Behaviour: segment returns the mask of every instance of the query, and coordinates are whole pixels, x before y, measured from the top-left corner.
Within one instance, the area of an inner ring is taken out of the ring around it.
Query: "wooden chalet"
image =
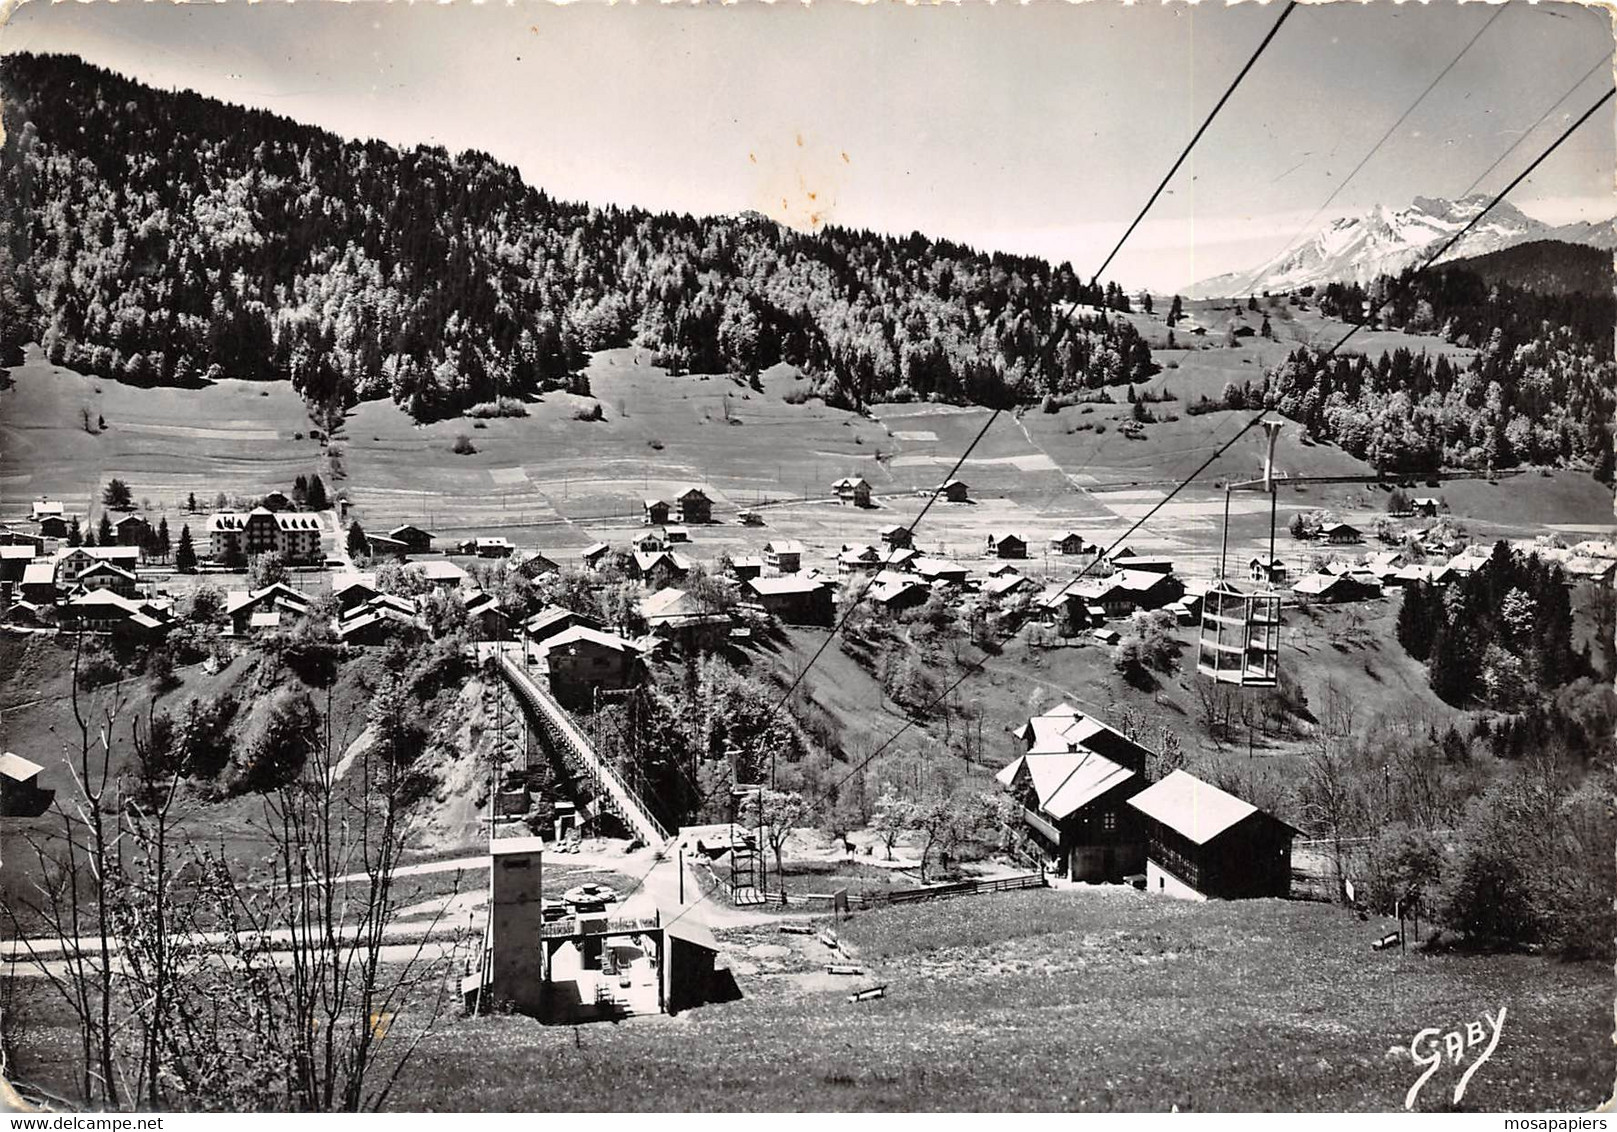
[[[671,506],[667,501],[659,499],[645,499],[643,503],[643,522],[648,525],[660,527],[667,524],[671,510]]]
[[[760,577],[746,582],[749,593],[768,613],[788,623],[829,626],[834,618],[834,592],[832,586],[816,579],[789,575],[778,577]]]
[[[711,522],[712,504],[710,499],[700,488],[693,486],[688,488],[675,499],[680,523],[687,525],[707,524]]]
[[[898,525],[889,525],[881,528],[879,534],[881,542],[892,549],[909,549],[913,547],[913,533],[909,527]]]
[[[1027,542],[1014,533],[1002,532],[987,535],[987,550],[989,555],[1002,559],[1025,559],[1027,555]]]
[[[1050,541],[1050,548],[1060,554],[1071,556],[1082,555],[1089,551],[1090,546],[1078,532],[1069,531],[1052,537]]]
[[[1362,541],[1362,532],[1357,528],[1347,523],[1335,522],[1322,525],[1319,530],[1320,536],[1332,545],[1342,545],[1358,543]]]
[[[969,502],[967,484],[962,481],[951,479],[939,485],[935,490],[934,494],[951,503],[962,503]]]
[[[1291,845],[1297,829],[1246,802],[1180,769],[1132,797],[1128,803],[1144,820],[1147,833],[1146,890],[1196,900],[1288,896],[1291,888]]]
[[[860,507],[871,507],[872,486],[861,477],[845,477],[834,482],[832,488],[839,502]]]
[[[431,551],[434,534],[410,523],[390,529],[387,533],[387,537],[403,545],[408,553],[424,554]]]
[[[593,706],[596,691],[618,691],[638,684],[641,673],[640,652],[632,643],[621,637],[584,626],[578,625],[547,638],[539,643],[540,662],[548,674],[550,690],[559,702],[570,707]]]
[[[766,567],[780,574],[794,574],[801,570],[801,561],[804,549],[801,543],[794,540],[772,540],[763,547],[763,558]]]
[[[1012,733],[1023,749],[996,777],[1021,802],[1024,825],[1060,875],[1087,882],[1118,882],[1144,868],[1146,838],[1142,820],[1125,804],[1146,787],[1145,772],[1149,751],[1098,720],[1065,703],[1047,713],[1030,719]]]
[[[40,779],[43,769],[41,765],[7,750],[0,754],[0,817],[23,818],[41,816],[48,810],[54,798],[54,790],[42,788]]]

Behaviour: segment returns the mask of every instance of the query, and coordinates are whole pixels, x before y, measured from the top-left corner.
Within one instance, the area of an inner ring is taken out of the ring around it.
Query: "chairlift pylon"
[[[1223,536],[1217,578],[1202,602],[1197,664],[1198,672],[1220,683],[1239,687],[1266,688],[1278,685],[1281,595],[1275,588],[1275,537],[1277,510],[1274,461],[1274,449],[1283,421],[1267,419],[1260,422],[1266,433],[1267,445],[1262,478],[1238,483],[1226,483]],[[1269,551],[1260,580],[1251,591],[1234,585],[1227,576],[1230,498],[1233,490],[1257,488],[1269,493],[1271,508]]]

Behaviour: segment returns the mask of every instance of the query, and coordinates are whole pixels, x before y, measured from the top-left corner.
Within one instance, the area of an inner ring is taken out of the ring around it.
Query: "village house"
[[[892,549],[910,549],[913,545],[913,533],[909,527],[897,525],[887,525],[880,529],[879,534],[881,542]]]
[[[166,612],[149,603],[125,597],[108,588],[81,593],[69,599],[60,607],[59,616],[65,628],[78,627],[90,632],[118,632],[144,639],[156,638],[167,632],[171,624]]]
[[[1077,632],[1099,623],[1105,619],[1104,609],[1093,603],[1096,595],[1080,590],[1082,583],[1048,586],[1033,599],[1032,606],[1041,620],[1063,632]]]
[[[97,561],[72,578],[70,588],[71,592],[87,592],[100,589],[108,589],[132,600],[138,596],[139,588],[137,574],[110,561]]]
[[[1132,553],[1128,555],[1114,555],[1110,563],[1114,570],[1129,570],[1162,574],[1173,574],[1174,566],[1172,559],[1159,556],[1143,556]]]
[[[388,535],[374,533],[366,536],[365,541],[367,553],[374,558],[390,557],[399,561],[405,560],[411,549],[406,542]]]
[[[1319,572],[1302,577],[1292,586],[1292,592],[1300,602],[1322,604],[1359,601],[1381,596],[1380,586],[1372,579],[1348,573]]]
[[[955,503],[968,503],[968,486],[962,481],[951,479],[939,485],[935,490],[934,494],[942,497],[946,502]]]
[[[39,764],[9,751],[0,754],[0,817],[28,818],[41,816],[48,810],[54,798],[55,791],[41,787],[40,777],[44,768]]]
[[[478,592],[465,599],[464,607],[469,623],[479,640],[507,640],[510,635],[509,616],[494,595],[486,592]]]
[[[1349,524],[1337,522],[1323,524],[1319,529],[1319,535],[1332,545],[1342,545],[1358,543],[1362,541],[1362,535],[1359,529]]]
[[[406,524],[390,529],[387,533],[387,537],[403,545],[407,553],[428,554],[432,549],[433,533],[414,525]]]
[[[47,552],[46,541],[57,541],[32,532],[19,530],[11,527],[0,527],[0,546],[24,546],[31,547],[36,557],[42,556]]]
[[[868,545],[855,546],[844,544],[837,557],[837,567],[839,575],[875,572],[881,568],[881,554],[875,547]]]
[[[871,506],[871,485],[861,477],[845,477],[834,482],[832,488],[839,502],[867,508]]]
[[[651,634],[675,645],[688,653],[716,648],[727,639],[732,620],[730,614],[719,610],[705,609],[686,591],[676,588],[668,588],[656,592],[642,601],[639,608]]]
[[[1434,497],[1416,497],[1412,502],[1412,510],[1415,515],[1426,518],[1436,518],[1442,509],[1441,501]]]
[[[728,573],[739,581],[745,581],[761,576],[765,565],[763,556],[753,555],[733,555],[728,558]]]
[[[884,569],[876,575],[866,593],[866,599],[893,613],[916,607],[925,603],[931,595],[931,588],[913,576]]]
[[[659,551],[654,553],[636,552],[633,556],[630,574],[645,586],[654,590],[668,587],[684,579],[692,567],[692,561],[673,551]]]
[[[466,570],[455,563],[444,559],[434,559],[425,561],[411,563],[404,567],[406,571],[418,577],[431,587],[436,588],[467,589],[471,587],[470,575]]]
[[[584,567],[591,570],[599,570],[611,553],[610,545],[605,542],[597,542],[585,548],[581,555],[580,560]]]
[[[1249,578],[1251,582],[1273,586],[1286,584],[1288,575],[1287,565],[1278,557],[1261,556],[1249,559]]]
[[[50,500],[42,496],[39,500],[32,502],[30,519],[36,524],[48,518],[59,518],[65,520],[66,516],[64,504],[60,501]]]
[[[56,566],[53,562],[36,560],[25,565],[18,589],[23,600],[39,605],[53,605],[57,598]]]
[[[1567,559],[1561,563],[1564,573],[1570,582],[1588,582],[1598,586],[1611,587],[1617,572],[1617,559],[1576,556]]]
[[[917,557],[910,565],[914,573],[925,581],[961,585],[965,584],[968,574],[966,567],[951,560],[925,557]]]
[[[340,615],[377,596],[380,592],[376,587],[375,574],[370,572],[347,572],[332,575],[331,590],[338,604]]]
[[[680,523],[687,525],[709,524],[712,520],[711,515],[712,504],[709,497],[699,488],[693,486],[688,488],[676,498]]]
[[[631,552],[640,553],[655,553],[665,549],[664,535],[660,531],[649,531],[641,534],[630,541]]]
[[[311,603],[307,595],[281,582],[277,582],[255,591],[231,591],[227,596],[225,613],[231,624],[231,633],[236,636],[248,636],[263,631],[273,631],[283,627],[283,623],[308,613]]]
[[[597,691],[616,691],[634,686],[641,676],[640,651],[624,638],[581,625],[576,625],[539,642],[540,663],[547,672],[551,691],[558,701],[569,707],[593,706]]]
[[[559,564],[544,554],[536,550],[525,552],[516,556],[511,566],[513,571],[530,580],[552,573],[560,572]]]
[[[1119,570],[1104,580],[1111,588],[1109,600],[1115,603],[1127,603],[1124,612],[1160,609],[1178,599],[1183,593],[1183,585],[1171,575],[1147,570],[1133,569],[1132,562],[1129,568]]]
[[[982,592],[991,598],[1002,599],[1024,590],[1031,591],[1034,585],[1033,580],[1014,572],[1010,572],[990,578],[982,587]]]
[[[1004,559],[1025,559],[1027,555],[1027,544],[1022,538],[1012,533],[1002,532],[987,535],[987,550],[989,555]]]
[[[47,628],[55,625],[55,608],[51,605],[45,605],[25,600],[17,600],[10,603],[0,618],[7,625],[22,628]]]
[[[1050,548],[1060,554],[1072,556],[1083,555],[1091,549],[1089,545],[1079,533],[1069,531],[1052,537],[1050,541]]]
[[[1147,833],[1146,890],[1196,900],[1288,896],[1290,892],[1292,841],[1299,831],[1262,810],[1182,770],[1177,770],[1131,798],[1127,804],[1144,817]]]
[[[794,540],[772,540],[763,547],[763,557],[766,568],[780,574],[794,574],[800,570],[803,548],[802,544]]]
[[[688,528],[682,526],[674,525],[664,528],[663,535],[665,545],[688,544],[692,541]]]
[[[742,525],[751,526],[760,526],[764,524],[763,516],[757,511],[749,509],[745,509],[738,512],[738,520]]]
[[[509,540],[503,536],[493,536],[489,537],[480,537],[475,540],[474,551],[476,556],[484,558],[497,558],[508,557],[513,553],[515,548]]]
[[[580,626],[600,630],[604,628],[600,620],[588,614],[576,612],[559,606],[552,605],[535,612],[524,624],[524,630],[534,642],[540,642],[571,628]]]
[[[417,616],[405,613],[388,600],[393,595],[382,595],[372,601],[357,607],[339,621],[336,631],[337,637],[343,644],[360,647],[379,647],[393,640],[417,641],[425,635]]]
[[[903,571],[909,571],[913,569],[913,563],[921,557],[913,548],[892,548],[882,552],[880,562],[883,567]]]
[[[1100,721],[1065,703],[1044,714],[1030,719],[1013,732],[1023,751],[995,777],[1021,802],[1023,823],[1058,873],[1076,881],[1116,883],[1144,869],[1146,837],[1142,820],[1125,804],[1146,787],[1145,772],[1150,752]]]
[[[293,502],[284,491],[272,490],[259,501],[260,505],[276,512],[287,511],[293,509]]]
[[[643,503],[643,522],[648,525],[660,527],[667,524],[671,510],[671,505],[666,501],[659,499],[645,499]]]
[[[35,558],[34,546],[27,544],[21,545],[0,545],[0,582],[10,582],[20,584],[25,569]]]
[[[278,553],[291,565],[319,564],[324,561],[321,538],[322,530],[318,516],[295,513],[275,513],[264,507],[258,507],[247,513],[222,512],[211,515],[207,526],[209,557],[216,562],[225,562],[233,557],[241,561],[265,553]]]
[[[68,519],[60,515],[51,515],[38,520],[37,531],[41,538],[64,539],[69,537],[71,525]]]
[[[834,615],[834,588],[824,582],[800,576],[758,577],[746,583],[747,589],[765,611],[783,621],[794,624],[831,625]]]

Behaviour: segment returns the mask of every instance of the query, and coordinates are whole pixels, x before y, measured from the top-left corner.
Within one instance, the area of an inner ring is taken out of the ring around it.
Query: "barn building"
[[[1289,896],[1291,880],[1291,847],[1298,830],[1262,810],[1182,770],[1176,770],[1127,802],[1144,820],[1147,833],[1146,867],[1147,891],[1196,900]]]

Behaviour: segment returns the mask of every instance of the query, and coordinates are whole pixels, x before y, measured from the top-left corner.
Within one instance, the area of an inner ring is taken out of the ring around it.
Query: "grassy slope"
[[[762,959],[756,949],[788,939],[751,931],[721,937],[745,997],[738,1003],[575,1033],[517,1018],[456,1020],[428,1039],[396,1102],[400,1108],[489,1109],[1155,1109],[1391,1110],[1417,1075],[1406,1050],[1422,1027],[1454,1028],[1506,1004],[1508,1013],[1499,1049],[1470,1083],[1465,1107],[1524,1110],[1588,1108],[1605,1095],[1612,1059],[1600,1037],[1609,1026],[1606,970],[1527,957],[1460,958],[1370,953],[1367,944],[1380,931],[1328,906],[1270,901],[1192,906],[1115,889],[1017,894],[866,913],[844,926],[844,936],[871,970],[855,983],[886,982],[888,999],[853,1006],[843,1001],[848,986],[813,972],[813,948]],[[1422,1094],[1420,1108],[1440,1107],[1458,1074],[1447,1066]]]
[[[44,495],[65,502],[70,513],[99,518],[99,487],[113,476],[129,482],[137,502],[148,499],[169,517],[177,539],[176,518],[190,492],[196,493],[200,505],[210,507],[215,494],[258,496],[273,487],[288,490],[298,473],[325,472],[320,445],[307,438],[310,423],[302,402],[287,383],[252,383],[227,379],[204,389],[143,388],[100,378],[90,378],[50,364],[31,346],[25,364],[11,371],[12,385],[0,393],[0,519],[26,516],[28,500]],[[85,406],[106,419],[106,431],[92,436],[83,430],[79,411]]]

